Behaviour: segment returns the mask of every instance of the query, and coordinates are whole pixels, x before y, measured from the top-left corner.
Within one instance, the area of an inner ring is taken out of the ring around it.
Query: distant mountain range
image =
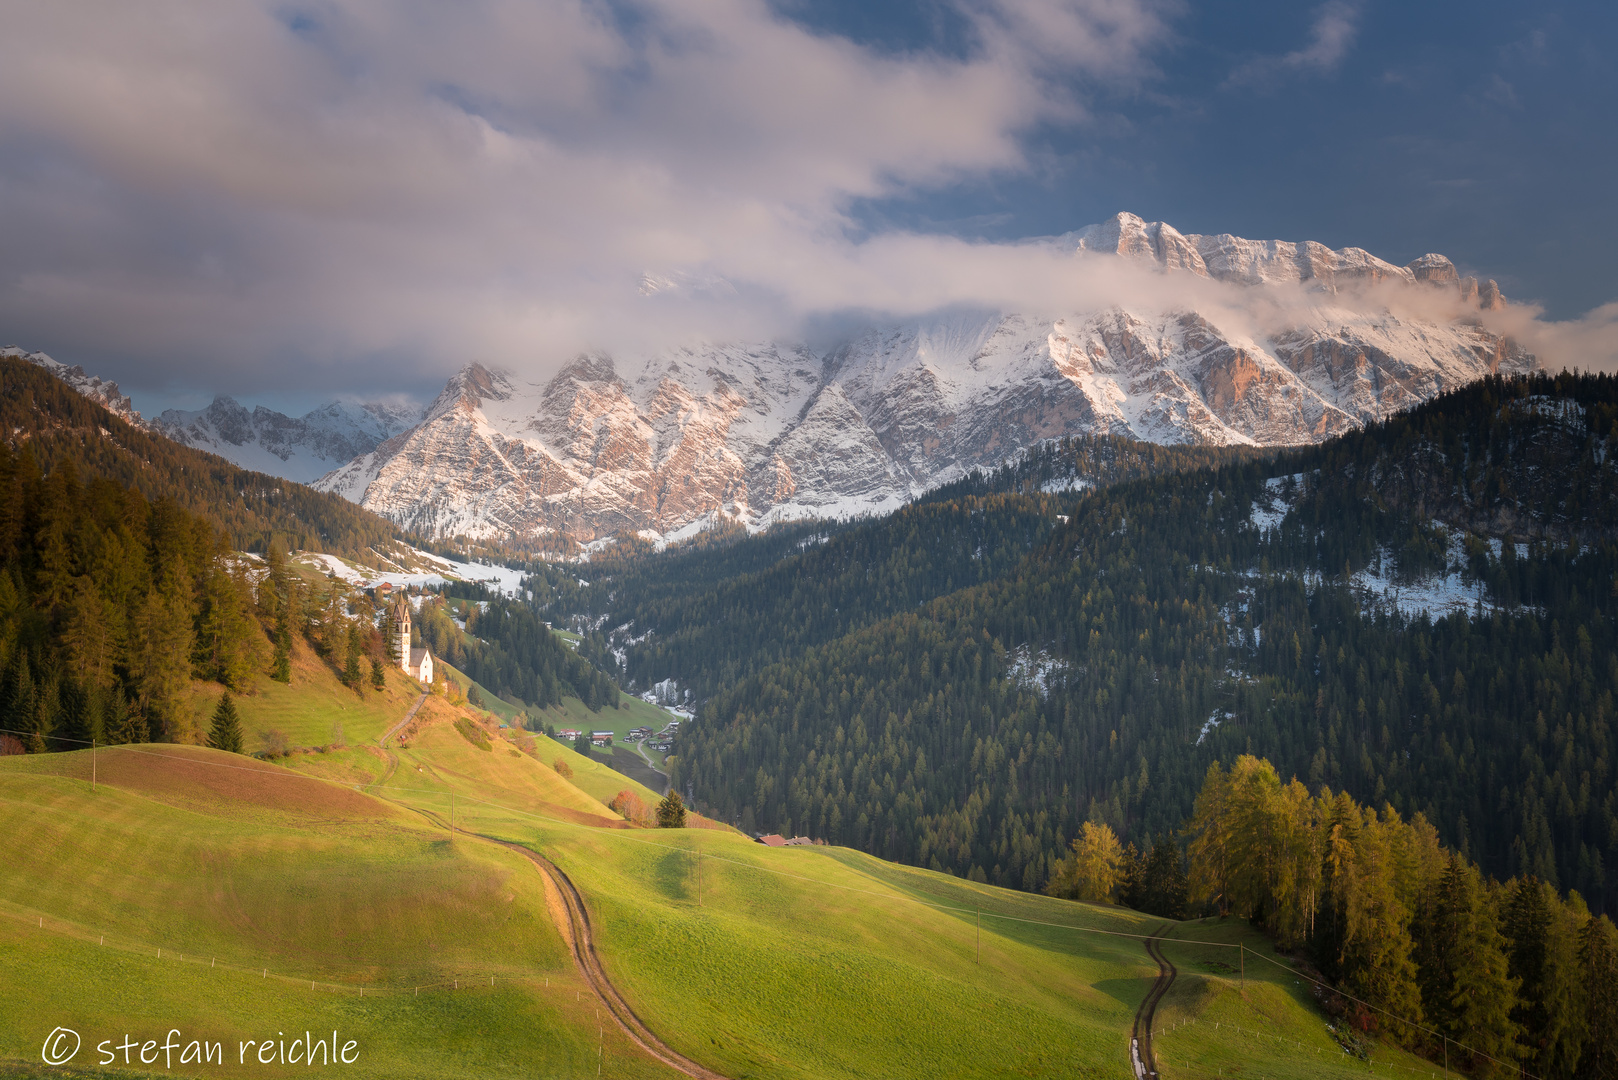
[[[309,484],[329,471],[374,450],[380,443],[414,426],[422,417],[419,406],[368,402],[335,401],[295,418],[259,405],[250,411],[228,396],[218,396],[206,409],[194,411],[166,410],[151,423],[153,428],[178,442],[220,455],[244,467]]]
[[[29,352],[15,346],[0,349],[0,355],[25,360],[50,372],[77,391],[136,426],[184,445],[221,456],[240,467],[308,484],[337,467],[372,451],[379,443],[415,425],[423,416],[419,406],[398,403],[335,401],[295,418],[259,405],[250,410],[223,394],[202,410],[166,410],[154,419],[143,418],[117,384],[86,373],[82,367],[64,365],[42,352]]]
[[[452,378],[419,425],[317,482],[401,524],[431,534],[521,538],[562,531],[585,541],[620,531],[675,538],[723,515],[755,525],[785,518],[884,512],[975,467],[995,466],[1042,440],[1083,433],[1117,434],[1159,443],[1294,445],[1322,441],[1492,372],[1528,371],[1534,358],[1474,322],[1421,323],[1322,303],[1315,321],[1254,341],[1210,311],[1106,308],[1042,314],[1000,313],[919,320],[870,332],[825,353],[797,343],[690,345],[643,357],[582,356],[545,382],[472,365]],[[1171,226],[1124,214],[1052,242],[1072,251],[1107,254],[1254,288],[1291,282],[1331,292],[1356,282],[1454,290],[1466,304],[1495,309],[1505,303],[1494,283],[1460,278],[1447,258],[1429,254],[1402,268],[1355,249],[1178,234]]]
[[[200,413],[165,412],[152,428],[250,467],[312,482],[425,535],[523,541],[560,533],[585,542],[624,532],[664,540],[690,534],[723,516],[757,527],[774,520],[886,512],[975,468],[996,466],[1045,440],[1076,434],[1115,434],[1162,444],[1287,445],[1320,442],[1489,374],[1528,371],[1535,358],[1471,318],[1426,321],[1331,301],[1340,290],[1361,285],[1449,291],[1463,310],[1496,310],[1506,303],[1495,283],[1460,277],[1448,259],[1430,253],[1401,268],[1356,248],[1181,234],[1166,224],[1119,213],[1108,221],[1046,242],[1077,255],[1110,257],[1254,289],[1303,286],[1321,296],[1290,324],[1259,337],[1219,311],[1166,304],[947,315],[874,329],[827,351],[796,342],[689,344],[642,356],[583,355],[541,381],[472,364],[454,376],[424,414],[376,405],[335,403],[297,419],[221,397]]]

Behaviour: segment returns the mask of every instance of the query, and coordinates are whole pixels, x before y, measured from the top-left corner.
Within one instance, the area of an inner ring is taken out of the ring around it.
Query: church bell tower
[[[407,595],[400,599],[398,607],[397,624],[399,629],[398,646],[399,664],[400,668],[408,673],[410,669],[411,631],[411,608]]]

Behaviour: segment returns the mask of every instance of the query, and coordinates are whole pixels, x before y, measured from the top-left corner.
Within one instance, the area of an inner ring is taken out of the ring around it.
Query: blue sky
[[[216,391],[296,409],[342,393],[431,395],[446,375],[472,359],[544,373],[583,349],[640,350],[688,339],[792,334],[853,308],[899,318],[954,304],[1012,307],[1075,303],[1015,241],[1065,232],[1125,210],[1190,231],[1363,247],[1398,264],[1434,250],[1542,311],[1530,321],[1590,365],[1618,361],[1618,211],[1611,193],[1618,160],[1618,17],[1613,4],[1394,3],[1389,0],[1224,4],[1130,0],[475,0],[452,6],[333,0],[208,5],[159,0],[83,18],[71,4],[12,7],[0,51],[0,338],[120,380],[142,408],[203,405]]]
[[[1551,318],[1571,318],[1618,296],[1618,13],[1616,4],[1375,2],[1314,4],[1267,2],[1183,5],[1171,18],[1172,34],[1147,58],[1156,72],[1122,91],[1097,95],[1092,124],[1043,126],[1028,137],[1036,168],[862,204],[857,215],[871,226],[943,230],[995,239],[1059,233],[1123,208],[1189,232],[1227,232],[1254,238],[1315,239],[1334,247],[1359,246],[1400,264],[1431,250],[1447,254],[1466,271],[1496,278],[1509,295],[1542,303]],[[947,6],[938,3],[822,1],[779,5],[812,25],[894,50],[967,48],[969,34]],[[1335,16],[1348,30],[1340,49],[1278,63],[1317,44],[1317,26]]]

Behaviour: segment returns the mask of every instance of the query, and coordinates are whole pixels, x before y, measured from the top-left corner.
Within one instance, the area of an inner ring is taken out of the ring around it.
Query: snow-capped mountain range
[[[154,419],[143,418],[117,384],[86,373],[82,367],[64,365],[42,352],[30,352],[13,346],[0,349],[0,355],[30,362],[54,374],[71,387],[132,424],[185,445],[219,455],[244,468],[307,483],[371,450],[383,441],[414,426],[422,417],[422,409],[410,403],[334,401],[295,418],[259,405],[249,411],[229,396],[219,396],[202,411],[166,410]]]
[[[1160,443],[1293,444],[1325,440],[1492,372],[1528,371],[1535,358],[1481,326],[1478,315],[1506,304],[1494,282],[1461,278],[1447,258],[1431,254],[1399,267],[1356,248],[1181,234],[1168,225],[1121,213],[1108,221],[1044,242],[1077,259],[1124,259],[1133,268],[1209,280],[1237,296],[1292,295],[1291,315],[1259,332],[1221,305],[1167,300],[1122,304],[1075,300],[1060,310],[948,314],[882,327],[826,350],[794,342],[686,344],[639,356],[583,355],[543,380],[470,364],[453,377],[426,411],[335,403],[296,419],[221,397],[199,413],[166,412],[148,427],[255,469],[307,481],[427,535],[520,540],[561,532],[585,542],[624,532],[665,540],[691,534],[723,514],[756,527],[784,518],[884,512],[977,466],[995,466],[1039,441],[1081,433],[1111,433]],[[32,353],[26,355],[110,407],[139,419],[115,387]],[[1417,317],[1363,300],[1364,286],[1446,301],[1400,308],[1451,312]]]
[[[218,396],[206,409],[191,411],[165,410],[149,426],[177,442],[225,457],[240,466],[305,483],[313,482],[333,469],[371,451],[382,442],[414,426],[423,417],[418,405],[390,403],[335,401],[295,418],[259,405],[250,411],[229,396]]]
[[[757,526],[782,518],[883,512],[976,466],[993,466],[1038,441],[1079,433],[1112,433],[1161,443],[1294,444],[1326,439],[1494,371],[1527,370],[1534,358],[1472,321],[1415,321],[1332,301],[1335,292],[1357,283],[1451,290],[1464,306],[1488,310],[1505,304],[1494,283],[1461,279],[1447,258],[1431,254],[1400,268],[1358,249],[1178,234],[1171,226],[1122,215],[1052,242],[1076,253],[1099,253],[1251,288],[1301,284],[1321,294],[1305,320],[1259,339],[1197,310],[1075,306],[1056,313],[957,314],[888,326],[821,354],[795,343],[689,345],[642,357],[583,356],[541,382],[472,364],[449,381],[420,424],[316,482],[404,525],[434,535],[519,538],[564,531],[584,541],[623,531],[670,539],[690,532],[722,513]]]

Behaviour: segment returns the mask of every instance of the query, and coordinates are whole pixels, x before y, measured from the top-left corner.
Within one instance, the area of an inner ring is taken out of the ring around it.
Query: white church
[[[411,608],[408,597],[401,597],[397,610],[398,639],[397,648],[402,670],[408,675],[429,686],[433,683],[433,662],[428,648],[411,648]]]

